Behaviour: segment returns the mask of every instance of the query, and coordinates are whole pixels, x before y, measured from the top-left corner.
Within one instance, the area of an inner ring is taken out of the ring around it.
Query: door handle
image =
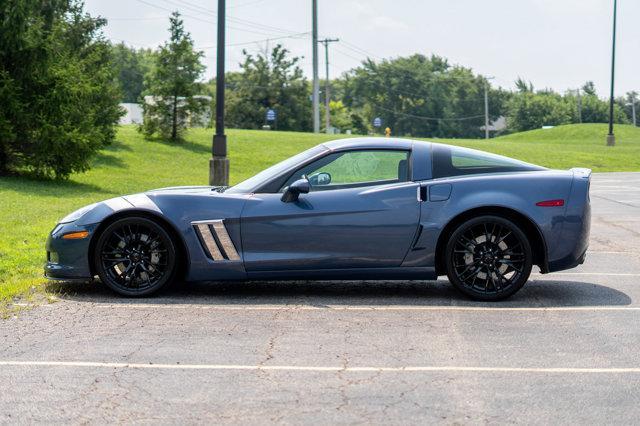
[[[419,186],[417,189],[417,199],[419,202],[423,202],[427,201],[427,187],[425,186]]]

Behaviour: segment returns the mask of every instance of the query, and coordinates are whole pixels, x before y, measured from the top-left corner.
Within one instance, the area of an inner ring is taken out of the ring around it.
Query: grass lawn
[[[183,143],[173,144],[157,141],[146,141],[131,127],[122,127],[119,133],[117,143],[105,150],[95,159],[93,168],[89,172],[73,176],[66,182],[42,181],[17,177],[0,177],[0,303],[10,300],[14,297],[40,291],[45,280],[41,277],[46,236],[60,218],[80,207],[100,200],[159,187],[207,183],[212,129],[198,129],[191,131]],[[490,140],[442,140],[438,141],[494,152],[552,168],[588,167],[598,171],[640,171],[640,130],[629,126],[617,126],[618,145],[614,148],[605,146],[606,125],[586,125],[562,126],[552,130],[538,130]],[[319,143],[337,138],[333,136],[296,133],[230,130],[228,134],[231,165],[231,182],[235,183],[254,174],[272,164]]]

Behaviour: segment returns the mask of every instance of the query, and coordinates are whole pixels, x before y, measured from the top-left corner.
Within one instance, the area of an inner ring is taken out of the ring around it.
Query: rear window
[[[497,155],[465,148],[434,144],[432,146],[432,156],[433,178],[438,178],[477,174],[511,172],[518,172],[544,170],[544,168],[509,158]]]

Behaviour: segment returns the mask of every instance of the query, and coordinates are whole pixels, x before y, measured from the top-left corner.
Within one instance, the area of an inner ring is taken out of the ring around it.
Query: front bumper
[[[91,271],[89,248],[93,234],[98,224],[85,225],[79,226],[74,223],[58,224],[49,235],[46,243],[47,261],[44,267],[44,276],[49,279],[55,280],[72,281],[87,281],[92,279],[93,275]],[[68,240],[61,238],[66,234],[80,231],[88,231],[89,235],[85,238],[81,239]]]

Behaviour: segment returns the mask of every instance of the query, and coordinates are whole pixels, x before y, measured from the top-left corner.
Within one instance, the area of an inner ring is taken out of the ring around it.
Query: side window
[[[476,174],[508,172],[543,170],[543,168],[501,156],[470,149],[433,144],[432,155],[433,178],[451,177],[456,176]]]
[[[312,191],[328,190],[364,186],[370,186],[409,181],[409,151],[381,150],[358,150],[332,153],[296,171],[287,181],[283,188],[304,176],[308,178]]]

